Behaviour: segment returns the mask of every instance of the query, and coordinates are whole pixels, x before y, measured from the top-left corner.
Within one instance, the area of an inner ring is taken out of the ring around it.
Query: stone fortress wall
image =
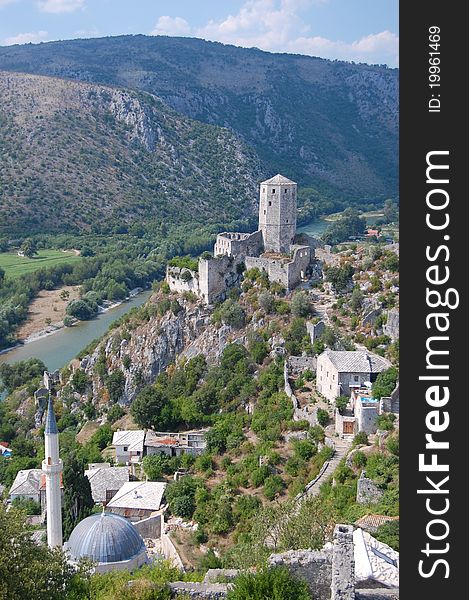
[[[256,256],[262,251],[263,245],[262,231],[257,231],[253,233],[247,233],[225,232],[218,234],[214,248],[214,255],[217,256],[221,255],[234,256]]]
[[[260,184],[259,229],[253,233],[225,232],[218,234],[214,248],[214,259],[199,259],[198,273],[189,270],[168,267],[166,279],[171,290],[178,292],[192,291],[207,304],[225,300],[228,290],[239,285],[241,281],[242,262],[249,269],[256,268],[267,273],[271,281],[280,283],[288,292],[309,277],[314,257],[314,249],[308,242],[295,245],[297,204],[297,184],[281,175],[276,176]]]

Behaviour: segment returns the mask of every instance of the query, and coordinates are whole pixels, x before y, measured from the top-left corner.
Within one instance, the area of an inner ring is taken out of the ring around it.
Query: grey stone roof
[[[277,174],[271,178],[260,183],[263,184],[277,184],[281,185],[286,184],[296,184],[293,181],[280,174]]]
[[[125,483],[129,481],[129,472],[127,467],[109,467],[104,466],[85,470],[85,475],[89,480],[93,499],[95,503],[106,501],[106,491],[111,490],[118,491]]]
[[[146,549],[142,538],[131,522],[120,516],[105,512],[101,514],[94,514],[84,519],[75,527],[70,536],[67,548],[70,552],[72,559],[78,560],[82,557],[88,557],[100,564],[130,560]]]
[[[145,435],[145,430],[122,430],[114,432],[112,442],[112,446],[128,446],[128,451],[138,451],[142,452],[144,443]]]
[[[388,361],[380,356],[364,351],[336,351],[326,350],[325,353],[337,370],[338,372],[373,373],[379,373],[389,368],[391,365]]]
[[[48,408],[45,426],[45,434],[57,434],[58,432],[55,415],[51,396],[49,394]]]
[[[42,471],[41,469],[28,469],[18,471],[10,490],[10,495],[38,495],[40,490]]]
[[[167,484],[162,482],[151,482],[126,482],[123,485],[107,505],[109,508],[124,509],[140,509],[156,511],[160,508],[163,495]]]

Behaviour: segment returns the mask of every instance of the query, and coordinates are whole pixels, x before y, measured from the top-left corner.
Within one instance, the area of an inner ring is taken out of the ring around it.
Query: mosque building
[[[59,454],[59,435],[52,400],[49,395],[48,408],[45,426],[45,458],[42,464],[42,468],[46,479],[46,490],[47,540],[49,547],[62,547],[67,552],[70,563],[76,563],[82,558],[91,559],[95,564],[95,571],[103,573],[112,570],[133,570],[148,562],[148,556],[143,538],[132,523],[120,515],[104,512],[87,517],[77,524],[72,532],[68,541],[63,546],[62,539],[62,505],[60,483],[63,466]]]

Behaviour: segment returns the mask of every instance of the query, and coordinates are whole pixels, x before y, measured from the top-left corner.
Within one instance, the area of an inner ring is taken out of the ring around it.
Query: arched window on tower
[[[272,190],[272,194],[275,194],[276,190],[274,187]]]

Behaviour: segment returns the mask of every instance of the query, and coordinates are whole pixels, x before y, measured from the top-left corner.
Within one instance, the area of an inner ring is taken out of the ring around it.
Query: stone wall
[[[198,296],[200,295],[199,282],[199,273],[186,268],[181,268],[168,265],[166,271],[166,281],[169,285],[171,290],[178,293],[182,293],[186,291],[194,293]],[[189,274],[191,278],[188,280]]]
[[[355,600],[355,571],[354,556],[353,533],[353,526],[347,525],[337,524],[334,531],[332,570],[331,589],[331,600]]]
[[[224,255],[216,258],[204,259],[199,259],[199,284],[200,296],[206,304],[212,304],[217,301],[222,301],[226,299],[227,291],[233,287],[239,285],[241,278],[241,274],[237,272],[237,266],[243,261]]]
[[[361,475],[357,483],[357,503],[366,504],[371,504],[378,503],[381,499],[384,493],[382,489],[372,480],[366,477],[366,472],[362,471]]]
[[[265,271],[268,275],[270,281],[279,283],[284,286],[287,290],[291,290],[298,285],[303,277],[305,277],[311,262],[311,248],[307,246],[293,246],[293,256],[291,260],[283,258],[270,258],[266,256],[257,257],[247,256],[245,262],[247,269],[257,268],[261,271]]]
[[[158,514],[141,520],[137,522],[133,523],[135,527],[140,534],[143,538],[158,539],[161,537],[162,529],[162,514]]]
[[[324,332],[326,328],[324,321],[320,321],[314,325],[312,322],[307,322],[306,325],[307,330],[310,336],[311,342],[313,345],[316,340],[320,338]]]
[[[332,552],[328,551],[296,550],[298,551],[289,551],[284,553],[271,555],[268,562],[270,566],[286,566],[293,575],[306,581],[311,592],[312,597],[316,600],[328,600],[331,598]]]
[[[165,559],[169,560],[173,565],[179,569],[184,572],[184,566],[182,561],[175,547],[170,538],[166,533],[162,533],[161,538],[161,546]]]
[[[364,403],[357,399],[355,406],[355,414],[357,421],[357,428],[360,433],[362,431],[368,434],[372,434],[376,432],[377,427],[376,422],[379,410],[379,402],[369,403]]]
[[[249,233],[225,232],[218,234],[214,248],[214,256],[225,255],[238,257],[243,256],[257,256],[262,252],[263,246],[263,239],[261,230],[253,233]]]
[[[310,370],[314,373],[316,369],[316,358],[307,356],[290,356],[288,359],[288,367],[289,373],[295,375],[299,375],[306,370]]]

